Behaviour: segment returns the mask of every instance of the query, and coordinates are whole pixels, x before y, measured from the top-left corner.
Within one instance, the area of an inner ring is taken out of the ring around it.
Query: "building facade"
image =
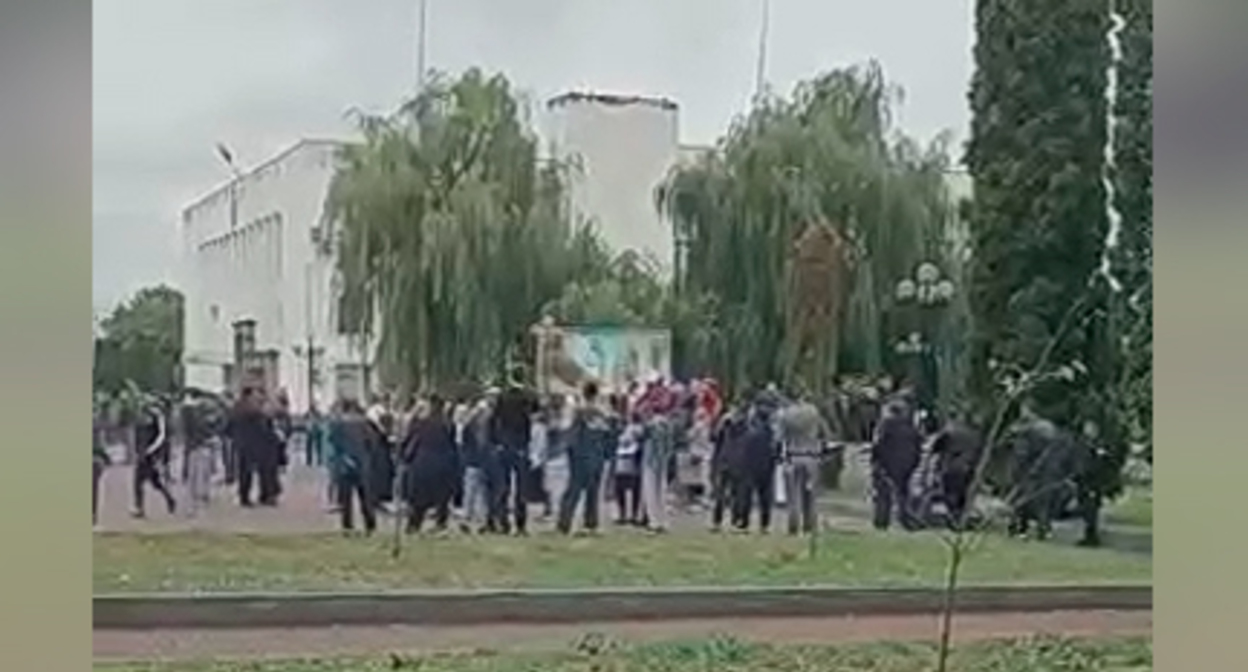
[[[580,93],[567,93],[550,99],[546,105],[551,144],[555,158],[569,165],[569,190],[573,215],[593,223],[610,248],[617,251],[635,250],[653,259],[663,271],[670,272],[674,261],[674,239],[670,228],[658,213],[655,203],[655,190],[682,157],[679,139],[679,108],[675,102],[661,98],[635,97]]]
[[[348,391],[357,396],[362,394],[364,357],[354,341],[338,333],[332,248],[324,238],[323,210],[340,142],[304,139],[269,160],[216,189],[184,209],[179,226],[180,246],[179,282],[185,295],[184,354],[185,384],[214,391],[226,389],[236,366],[235,325],[253,321],[256,349],[271,354],[274,384],[288,392],[294,409],[304,410],[312,400],[323,407]]]

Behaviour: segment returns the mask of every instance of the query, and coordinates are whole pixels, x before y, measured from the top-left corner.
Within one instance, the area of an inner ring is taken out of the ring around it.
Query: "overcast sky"
[[[418,0],[97,0],[94,4],[94,183],[93,302],[101,309],[141,287],[170,277],[177,214],[182,206],[228,176],[214,152],[215,142],[226,142],[244,167],[259,162],[302,136],[345,137],[351,130],[342,117],[349,108],[386,109],[411,92],[415,79]],[[680,102],[682,142],[710,144],[745,107],[753,88],[762,0],[429,0],[428,67],[456,72],[472,65],[504,73],[519,87],[541,98],[569,89],[668,96]],[[787,93],[795,82],[830,68],[876,59],[907,94],[899,122],[909,132],[925,140],[948,128],[961,143],[969,120],[966,93],[971,71],[972,23],[970,0],[772,0],[767,75],[770,86]]]

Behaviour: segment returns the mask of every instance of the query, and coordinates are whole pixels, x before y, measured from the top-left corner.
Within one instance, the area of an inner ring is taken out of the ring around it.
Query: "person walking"
[[[608,413],[602,406],[597,383],[589,381],[582,388],[582,403],[575,409],[566,445],[569,481],[561,499],[558,512],[557,530],[565,535],[571,531],[572,519],[578,506],[582,506],[584,531],[591,533],[596,532],[599,524],[599,510],[601,491],[601,480],[607,458],[613,452],[611,440],[612,430]]]
[[[134,463],[132,487],[132,516],[136,518],[146,517],[145,502],[145,489],[150,485],[164,498],[168,512],[172,515],[176,510],[176,502],[162,476],[163,466],[171,449],[170,437],[168,432],[166,411],[155,398],[147,401],[135,428],[135,442],[137,453]]]
[[[894,397],[885,404],[883,414],[877,426],[871,448],[871,474],[874,510],[873,524],[876,529],[887,530],[891,525],[895,508],[897,513],[897,519],[906,530],[915,528],[910,485],[912,477],[921,460],[922,438],[916,425],[909,405],[900,397]]]
[[[933,439],[931,451],[936,460],[936,468],[940,481],[940,492],[947,514],[946,524],[954,529],[966,519],[972,481],[984,448],[984,440],[982,434],[968,422],[967,414],[962,411],[956,411]]]
[[[363,520],[365,534],[370,535],[376,530],[377,524],[374,506],[375,499],[369,491],[373,483],[369,470],[372,466],[371,457],[375,448],[372,443],[376,441],[376,437],[358,401],[348,398],[340,401],[329,422],[327,434],[328,462],[334,483],[341,529],[345,533],[352,533],[354,529],[354,510],[357,503]]]

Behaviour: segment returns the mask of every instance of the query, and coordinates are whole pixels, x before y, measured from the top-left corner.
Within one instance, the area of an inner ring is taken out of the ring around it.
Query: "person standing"
[[[954,527],[963,521],[968,511],[970,489],[984,446],[983,436],[967,421],[961,412],[954,414],[932,441],[932,454],[936,458],[941,487],[941,495],[946,509],[949,527]]]
[[[181,421],[185,445],[184,454],[189,515],[195,516],[209,505],[211,496],[211,478],[220,442],[223,420],[220,408],[208,398],[188,398],[181,406]]]
[[[645,440],[642,450],[642,475],[641,482],[643,501],[647,526],[652,532],[661,533],[666,531],[668,526],[667,497],[670,467],[676,446],[675,428],[671,415],[674,410],[674,400],[668,389],[661,382],[655,381],[640,402],[642,416],[646,425]]]
[[[446,414],[445,401],[436,394],[430,396],[427,402],[427,412],[413,422],[401,445],[400,458],[405,466],[404,472],[403,495],[407,505],[406,532],[410,534],[419,532],[429,511],[433,510],[436,529],[443,532],[449,523],[450,509],[455,487],[455,479],[459,471],[453,426]]]
[[[821,487],[820,468],[825,444],[832,439],[830,430],[816,406],[805,397],[781,409],[777,418],[783,458],[783,468],[789,500],[788,510],[788,532],[795,535],[800,531],[810,535],[817,530],[817,503]]]
[[[736,488],[733,497],[733,525],[739,532],[748,530],[753,504],[757,500],[759,514],[758,519],[760,532],[767,533],[770,528],[772,508],[775,502],[776,467],[779,453],[773,424],[775,404],[765,397],[755,402],[749,413],[744,433],[741,438],[740,463],[733,476]]]
[[[717,422],[712,436],[713,450],[711,458],[711,477],[710,484],[712,500],[711,531],[716,532],[721,531],[724,514],[735,510],[732,505],[734,495],[737,489],[737,480],[742,470],[744,445],[743,440],[746,427],[742,410],[734,406]]]
[[[97,418],[93,420],[92,435],[93,488],[92,493],[92,521],[93,527],[98,526],[99,498],[99,485],[104,472],[112,461],[104,444],[103,425]]]
[[[390,405],[390,398],[386,393],[374,396],[372,403],[367,410],[366,415],[375,434],[374,439],[371,444],[374,449],[371,455],[372,464],[369,471],[374,481],[370,487],[370,491],[375,498],[374,507],[378,510],[385,511],[393,502],[396,480],[396,463],[395,459],[396,445],[396,420]]]
[[[883,530],[890,528],[895,507],[898,520],[906,530],[916,527],[913,516],[910,486],[912,477],[921,460],[922,439],[908,404],[898,396],[885,403],[883,414],[877,426],[871,448],[871,475],[874,507],[873,524],[876,529]]]
[[[290,408],[289,397],[285,389],[279,389],[275,396],[275,401],[272,412],[272,420],[273,428],[278,440],[277,449],[277,472],[273,476],[277,485],[277,492],[279,496],[282,490],[280,478],[281,473],[288,467],[290,459],[289,451],[294,432],[294,423]]]
[[[487,474],[487,460],[490,452],[489,441],[489,423],[490,403],[487,398],[481,398],[467,412],[460,432],[459,447],[463,476],[461,530],[467,533],[473,531],[480,533],[490,531],[489,505],[490,499]]]
[[[491,418],[491,438],[500,468],[494,494],[494,505],[500,533],[509,534],[513,528],[517,534],[524,535],[527,531],[526,478],[528,474],[528,448],[531,435],[531,419],[537,405],[532,395],[517,382],[513,382],[497,399]]]
[[[176,510],[176,502],[162,477],[163,466],[171,449],[166,413],[157,400],[151,399],[146,404],[135,428],[135,442],[137,453],[134,465],[132,487],[133,502],[131,515],[136,518],[146,517],[145,504],[145,489],[149,484],[164,498],[168,512],[172,515]]]
[[[223,482],[227,487],[236,485],[237,480],[240,469],[240,461],[238,455],[238,448],[234,443],[228,421],[226,429],[222,436],[222,446],[221,455]],[[230,409],[228,413],[232,418],[233,410],[238,407],[238,401],[233,393],[227,390],[222,397],[226,408]]]
[[[371,444],[376,441],[376,435],[370,426],[359,403],[353,399],[342,399],[330,420],[327,434],[329,453],[328,462],[334,484],[341,529],[346,534],[354,531],[354,504],[358,504],[363,521],[365,533],[371,535],[376,529],[377,523],[373,506],[375,499],[369,491],[373,482],[368,472],[372,465],[371,456],[375,448]]]
[[[539,407],[532,417],[528,459],[528,474],[526,480],[529,491],[526,497],[526,503],[541,505],[542,509],[542,518],[547,519],[552,515],[553,502],[547,486],[546,469],[556,446],[566,444],[569,430],[559,427],[558,410]]]
[[[263,506],[276,506],[279,493],[277,479],[279,456],[279,439],[273,428],[272,421],[266,410],[265,394],[262,388],[249,386],[243,389],[230,419],[229,437],[237,453],[238,467],[237,487],[240,506],[251,508],[253,487],[258,481],[259,493],[259,503]]]
[[[569,474],[569,482],[561,498],[558,514],[557,530],[564,534],[570,533],[573,517],[578,506],[583,508],[583,528],[590,533],[597,531],[599,523],[599,509],[601,493],[601,480],[607,458],[612,452],[612,430],[609,417],[601,403],[597,384],[591,381],[583,386],[581,404],[575,409],[566,445]]]
[[[616,523],[620,525],[640,525],[642,521],[641,510],[641,465],[642,445],[644,441],[644,427],[640,415],[634,411],[619,436],[612,470],[614,483],[613,492],[617,506],[617,516]]]
[[[320,467],[324,465],[324,450],[325,430],[323,417],[315,403],[311,403],[309,407],[305,422],[305,438],[304,447],[305,465],[313,467]]]

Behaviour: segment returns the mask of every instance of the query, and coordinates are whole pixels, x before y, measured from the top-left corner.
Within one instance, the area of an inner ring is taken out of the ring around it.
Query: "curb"
[[[589,622],[761,617],[766,618],[913,615],[941,612],[944,596],[942,589],[851,589],[828,587],[787,587],[783,588],[717,588],[657,589],[432,591],[412,592],[172,595],[96,595],[93,599],[93,629],[131,630],[209,628],[278,628],[335,626],[545,624]],[[988,586],[959,588],[956,606],[959,613],[1030,613],[1064,611],[1152,611],[1152,586],[1114,585],[1110,586]]]

